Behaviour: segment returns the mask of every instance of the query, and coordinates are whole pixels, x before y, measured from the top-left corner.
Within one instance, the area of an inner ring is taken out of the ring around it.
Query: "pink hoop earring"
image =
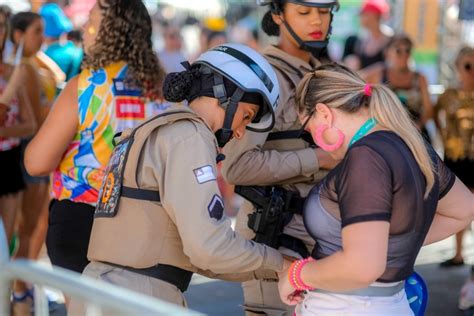
[[[330,152],[334,151],[342,147],[345,137],[345,136],[340,130],[336,128],[338,136],[338,140],[333,144],[329,144],[325,143],[323,135],[326,130],[330,128],[327,124],[322,124],[324,125],[321,125],[316,129],[314,137],[317,144],[320,147],[325,151]]]

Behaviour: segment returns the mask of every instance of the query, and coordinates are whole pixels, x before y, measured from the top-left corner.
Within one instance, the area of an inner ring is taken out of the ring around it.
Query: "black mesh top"
[[[304,220],[307,230],[317,243],[311,256],[318,259],[328,256],[342,248],[341,229],[350,224],[369,221],[390,221],[390,230],[386,270],[378,281],[383,282],[394,282],[404,280],[413,273],[414,262],[423,243],[436,211],[438,202],[454,185],[455,176],[444,164],[430,146],[429,149],[436,171],[434,186],[428,197],[424,200],[425,179],[413,155],[402,139],[393,132],[377,131],[370,134],[353,144],[340,164],[328,174],[326,178],[312,190],[307,200],[304,212]]]

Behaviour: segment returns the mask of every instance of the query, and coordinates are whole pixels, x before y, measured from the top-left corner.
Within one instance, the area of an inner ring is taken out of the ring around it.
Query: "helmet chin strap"
[[[222,74],[214,73],[214,80],[213,93],[215,98],[217,98],[220,105],[225,111],[225,115],[224,120],[223,127],[215,132],[216,139],[220,148],[224,147],[227,142],[229,142],[233,135],[232,126],[233,120],[239,103],[245,91],[237,87],[232,96],[228,99],[223,79]]]
[[[237,88],[230,99],[224,103],[219,102],[221,106],[225,109],[225,114],[223,127],[215,132],[215,136],[216,136],[218,144],[220,148],[224,147],[226,143],[230,141],[233,135],[232,125],[237,108],[238,104],[244,93],[243,89]]]

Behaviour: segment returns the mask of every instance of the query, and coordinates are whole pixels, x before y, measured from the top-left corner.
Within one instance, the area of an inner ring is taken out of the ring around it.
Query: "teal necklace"
[[[370,118],[362,125],[352,138],[349,144],[349,148],[350,147],[356,142],[366,135],[371,130],[377,125],[377,120],[374,118]]]

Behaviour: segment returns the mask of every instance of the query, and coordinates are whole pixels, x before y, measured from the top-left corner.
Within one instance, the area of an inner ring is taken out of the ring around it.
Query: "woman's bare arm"
[[[38,132],[28,146],[25,153],[25,165],[28,172],[32,175],[36,176],[47,175],[55,169],[59,164],[62,157],[68,146],[73,139],[77,131],[78,125],[78,106],[77,102],[78,98],[77,92],[78,86],[78,79],[75,77],[69,81],[62,93],[59,96],[52,108],[48,116]]]
[[[444,239],[466,228],[474,219],[474,195],[460,180],[456,178],[455,183],[451,189],[439,202],[434,219],[426,238],[425,237],[424,246]]]

